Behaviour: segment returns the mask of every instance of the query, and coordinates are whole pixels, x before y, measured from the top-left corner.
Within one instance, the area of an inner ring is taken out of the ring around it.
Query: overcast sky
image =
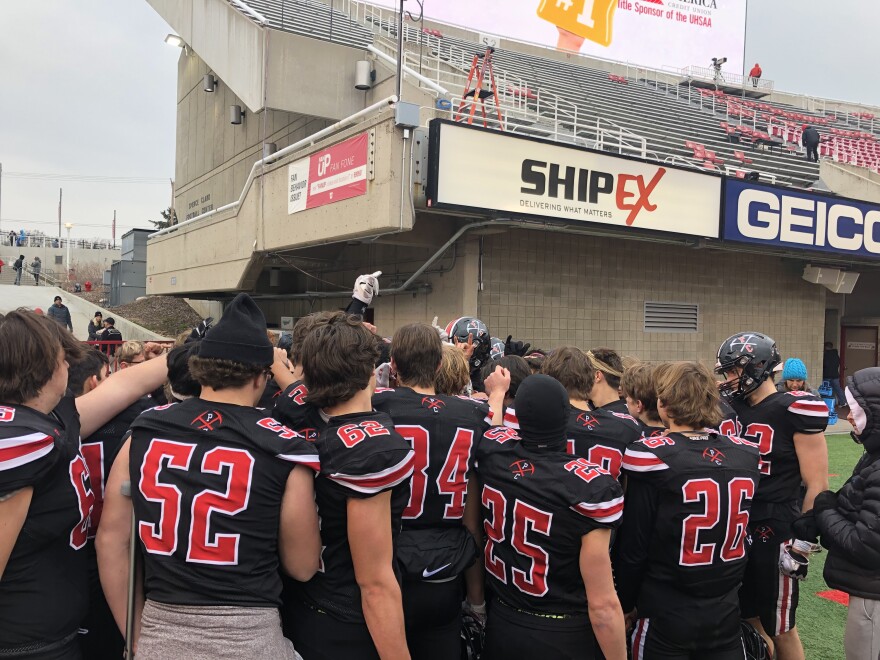
[[[58,189],[63,186],[63,221],[75,223],[74,236],[109,238],[113,210],[118,211],[117,239],[130,227],[144,227],[169,205],[174,163],[176,64],[180,51],[162,43],[170,29],[144,0],[51,0],[6,2],[0,8],[0,161],[3,167],[0,231],[6,233],[11,228],[41,229],[51,235],[57,232]],[[765,78],[774,80],[778,89],[880,105],[876,68],[880,58],[880,40],[875,36],[880,19],[880,0],[829,3],[825,0],[751,0],[746,60],[761,63]],[[22,178],[13,173],[59,174],[80,177],[134,177],[158,182],[134,184]]]

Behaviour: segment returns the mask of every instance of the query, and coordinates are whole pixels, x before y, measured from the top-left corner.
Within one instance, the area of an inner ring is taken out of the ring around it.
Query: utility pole
[[[398,30],[397,39],[397,56],[396,79],[396,93],[398,101],[402,100],[403,78],[403,70],[402,72],[404,52],[403,54],[404,41],[403,37],[404,17],[404,4],[405,0],[400,0],[397,30]]]
[[[58,217],[58,235],[59,241],[61,238],[62,216],[62,199],[63,189],[59,187],[59,194]]]
[[[116,211],[115,208],[113,213],[112,234],[112,247],[115,248],[116,232]]]

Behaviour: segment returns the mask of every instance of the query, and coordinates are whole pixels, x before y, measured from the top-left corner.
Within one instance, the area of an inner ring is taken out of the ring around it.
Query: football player
[[[398,567],[395,558],[396,541],[401,527],[401,517],[410,497],[410,478],[413,473],[413,452],[408,443],[396,432],[389,416],[373,411],[371,399],[375,385],[374,367],[379,354],[378,338],[356,318],[339,311],[307,334],[302,346],[302,367],[310,405],[316,407],[326,422],[315,441],[322,467],[314,485],[321,522],[322,558],[320,571],[299,589],[301,598],[285,604],[298,650],[306,660],[379,658],[408,658]]]
[[[110,375],[109,359],[105,353],[97,350],[85,350],[83,358],[70,364],[68,375],[68,390],[75,397],[88,393],[105,381]]]
[[[459,397],[437,395],[434,380],[442,359],[442,345],[439,335],[431,326],[415,323],[398,328],[391,342],[391,369],[396,375],[396,389],[377,390],[373,397],[373,407],[391,418],[398,433],[410,443],[414,451],[414,468],[409,501],[403,512],[403,528],[398,540],[397,556],[403,576],[403,601],[409,650],[414,659],[448,660],[457,656],[460,650],[462,579],[467,569],[467,602],[470,609],[485,616],[482,566],[475,562],[477,551],[476,538],[481,538],[479,493],[476,480],[471,478],[476,442],[490,426],[488,405]],[[495,396],[502,399],[500,390]]]
[[[594,409],[603,408],[623,414],[629,414],[625,401],[620,392],[620,383],[624,370],[623,360],[615,351],[609,348],[595,348],[586,352],[586,356],[594,368],[595,376],[589,399]]]
[[[599,384],[606,382],[603,377],[598,379],[593,364],[579,348],[563,347],[556,350],[547,357],[542,366],[543,373],[556,379],[565,387],[569,397],[569,420],[567,432],[567,450],[569,454],[585,458],[591,463],[601,467],[615,477],[619,477],[622,459],[627,446],[642,436],[641,426],[630,414],[619,412],[611,407],[598,407],[591,411],[588,401],[595,391],[599,401],[604,401],[604,391]]]
[[[828,409],[820,398],[804,392],[777,392],[771,375],[781,360],[776,344],[770,337],[758,332],[743,332],[730,337],[721,344],[717,353],[716,372],[725,378],[721,389],[735,409],[739,434],[759,446],[761,481],[754,500],[749,529],[753,542],[741,593],[742,614],[774,642],[779,660],[800,660],[805,656],[797,631],[795,618],[799,595],[798,582],[805,577],[810,553],[818,548],[806,541],[793,538],[791,523],[802,513],[812,509],[814,497],[828,487],[828,459],[824,431],[828,422]],[[801,503],[801,482],[807,486]]]
[[[615,543],[616,573],[621,603],[634,627],[632,637],[633,660],[707,658],[715,660],[742,660],[744,652],[741,638],[738,593],[746,565],[749,512],[759,479],[757,445],[705,429],[716,427],[720,419],[717,387],[710,371],[698,363],[678,362],[656,369],[657,410],[668,431],[665,435],[642,438],[627,449],[622,466],[627,477],[626,505],[619,537]]]
[[[654,366],[644,363],[638,363],[625,370],[621,380],[620,389],[624,395],[627,408],[630,414],[640,422],[644,436],[662,435],[666,430],[657,410],[657,400],[654,382]]]
[[[76,399],[66,393],[69,363],[83,358],[84,348],[67,330],[52,320],[28,311],[14,311],[0,316],[0,405],[0,551],[0,656],[63,659],[81,658],[77,635],[88,606],[88,575],[86,551],[90,514],[94,499],[88,469],[79,448],[80,433],[86,437],[135,400],[161,384],[166,373],[164,357],[115,375],[115,388],[98,388]]]
[[[109,605],[121,630],[125,630],[130,543],[137,543],[144,562],[143,590],[135,602],[136,624],[133,641],[140,657],[214,658],[218,656],[296,659],[292,643],[283,637],[277,610],[281,593],[279,564],[296,579],[309,579],[319,567],[320,541],[314,498],[314,472],[319,468],[315,446],[255,406],[264,390],[273,356],[262,312],[246,294],[239,294],[226,308],[220,321],[208,330],[189,360],[190,372],[201,385],[201,396],[143,412],[131,425],[131,432],[111,468],[97,541],[100,576]],[[135,517],[136,539],[131,539],[131,510]],[[131,500],[123,495],[123,486],[130,480]]]
[[[489,430],[478,444],[477,455],[485,535],[484,564],[494,598],[488,617],[484,657],[488,660],[512,658],[591,658],[597,641],[607,660],[625,660],[626,650],[623,614],[614,588],[609,551],[612,530],[617,526],[623,506],[623,492],[617,480],[585,459],[566,454],[566,431],[570,414],[567,392],[559,382],[545,375],[531,375],[520,384],[515,401],[521,431],[501,426]]]
[[[490,360],[491,346],[491,338],[487,326],[479,319],[466,316],[450,322],[445,329],[445,333],[453,344],[460,347],[464,350],[469,362],[470,373],[473,390],[482,391],[481,368]]]

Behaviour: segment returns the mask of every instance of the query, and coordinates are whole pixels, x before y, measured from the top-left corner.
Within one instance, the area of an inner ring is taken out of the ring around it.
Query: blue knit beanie
[[[795,358],[790,358],[785,361],[781,379],[784,380],[807,380],[807,369],[805,364],[801,359]]]

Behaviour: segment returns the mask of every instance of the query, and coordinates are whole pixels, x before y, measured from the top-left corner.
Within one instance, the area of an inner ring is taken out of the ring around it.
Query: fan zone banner
[[[367,190],[367,170],[369,134],[363,133],[288,165],[288,215],[302,211],[366,194]]]
[[[476,4],[471,0],[424,0],[424,11],[427,18],[484,33],[587,55],[659,68],[667,66],[679,69],[689,66],[711,67],[711,58],[729,58],[723,69],[737,74],[743,71],[743,54],[745,34],[746,0],[482,0]],[[374,3],[395,10],[399,5],[398,0],[369,0]],[[405,10],[418,16],[419,8],[414,0],[407,0]]]
[[[528,216],[602,224],[626,229],[666,232],[711,238],[718,238],[721,192],[721,177],[629,158],[613,156],[572,146],[439,120],[431,120],[427,202],[430,208],[493,215]]]

